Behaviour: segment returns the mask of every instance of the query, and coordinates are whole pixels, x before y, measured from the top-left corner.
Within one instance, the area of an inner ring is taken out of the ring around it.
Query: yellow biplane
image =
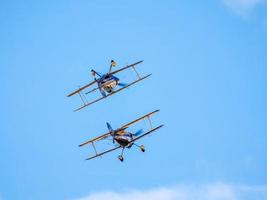
[[[124,160],[123,155],[124,149],[126,148],[130,149],[133,145],[138,147],[143,152],[145,152],[145,148],[144,145],[137,145],[135,142],[145,136],[163,127],[163,124],[153,128],[151,120],[151,115],[155,114],[155,113],[159,112],[159,110],[155,110],[155,111],[149,113],[141,117],[114,130],[108,122],[107,125],[109,132],[108,132],[92,139],[85,142],[79,145],[79,147],[81,147],[87,145],[92,145],[93,149],[94,149],[95,155],[91,156],[85,160],[89,160],[103,155],[118,149],[122,149],[121,153],[118,157],[119,160],[122,161]],[[142,129],[139,130],[135,132],[126,131],[129,127],[145,119],[149,121],[150,126],[149,130],[148,130],[144,133]],[[112,140],[114,145],[112,148],[101,152],[97,152],[95,144],[96,143],[102,140]]]

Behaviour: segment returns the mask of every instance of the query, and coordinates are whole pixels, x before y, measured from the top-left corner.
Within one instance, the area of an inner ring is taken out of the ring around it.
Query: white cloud
[[[87,196],[82,198],[74,199],[77,200],[255,200],[253,199],[262,200],[267,200],[267,186],[236,186],[227,184],[217,183],[213,184],[199,186],[187,185],[182,185],[174,187],[164,188],[156,188],[144,191],[140,190],[133,190],[126,192],[120,192],[108,191],[96,193]]]
[[[123,193],[109,192],[102,192],[90,195],[87,197],[76,199],[79,200],[134,200],[164,200],[175,200],[176,192],[175,190],[169,189],[162,188],[158,189],[145,191],[131,191]]]
[[[262,4],[266,2],[266,0],[222,0],[223,3],[235,13],[241,16],[245,17],[249,15],[257,6]]]

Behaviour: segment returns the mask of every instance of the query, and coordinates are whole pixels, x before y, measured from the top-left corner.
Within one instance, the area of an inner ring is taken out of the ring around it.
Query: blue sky
[[[0,174],[0,199],[85,199],[89,200],[116,199],[143,199],[188,200],[198,198],[203,200],[216,199],[230,200],[237,199],[266,199],[267,193],[267,133],[267,69],[267,11],[266,0],[174,1],[109,1],[105,0],[77,1],[11,1],[1,1],[0,12],[1,35],[0,58],[0,80],[2,91],[1,105]],[[127,152],[123,164],[117,160],[118,151],[99,159],[85,162],[84,160],[89,154],[89,148],[80,149],[77,144],[106,131],[105,122],[109,121],[113,127],[117,127],[139,116],[158,108],[162,110],[152,118],[156,124],[164,123],[166,127],[141,141],[148,148],[146,153],[142,154],[136,149]],[[79,98],[65,98],[68,93],[92,80],[90,73],[91,67],[103,73],[107,70],[111,59],[117,60],[118,68],[139,60],[145,60],[137,69],[143,74],[154,73],[149,79],[104,101],[76,113],[71,112],[80,104]]]

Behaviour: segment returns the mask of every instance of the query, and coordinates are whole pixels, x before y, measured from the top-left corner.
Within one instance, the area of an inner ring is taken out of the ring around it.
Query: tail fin
[[[115,143],[114,135],[114,131],[111,126],[108,122],[106,122],[108,130],[109,130],[111,135],[113,138],[113,143]]]
[[[107,123],[107,127],[110,132],[113,132],[113,130],[110,124],[107,122],[106,125]]]

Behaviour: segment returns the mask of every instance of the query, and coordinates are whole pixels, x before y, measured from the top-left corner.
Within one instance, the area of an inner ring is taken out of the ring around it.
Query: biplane
[[[102,75],[94,70],[92,69],[91,71],[93,76],[95,77],[93,81],[86,85],[67,95],[67,97],[69,97],[78,94],[80,97],[83,103],[83,105],[73,111],[77,111],[85,107],[95,103],[106,98],[127,88],[136,83],[149,77],[152,74],[149,74],[145,76],[140,76],[136,69],[135,70],[136,65],[137,65],[143,62],[144,61],[139,61],[135,63],[126,66],[117,70],[113,71],[112,72],[112,67],[116,66],[116,62],[113,60],[111,60],[111,64],[108,73]],[[128,84],[122,83],[121,84],[120,79],[115,76],[114,75],[124,70],[129,69],[129,67],[133,69],[137,77],[137,79],[132,82]],[[88,102],[85,95],[87,95],[98,90],[99,90],[102,96],[92,101]],[[90,87],[94,85],[94,84],[98,85],[94,88],[86,92],[85,90]],[[120,88],[116,89],[118,85],[122,88]],[[94,76],[98,76],[97,78]]]
[[[153,128],[151,119],[151,115],[155,114],[155,113],[159,112],[159,110],[155,110],[155,111],[149,113],[122,126],[121,127],[114,130],[108,122],[107,123],[108,132],[92,139],[85,142],[79,145],[79,147],[85,146],[86,145],[90,145],[93,147],[95,155],[91,156],[85,160],[89,160],[103,155],[121,148],[121,153],[118,157],[118,158],[122,163],[124,159],[123,155],[125,148],[129,149],[133,146],[135,146],[139,148],[142,152],[145,152],[145,146],[136,144],[136,140],[137,141],[142,138],[163,127],[163,124]],[[141,129],[135,132],[126,131],[129,127],[145,119],[149,121],[150,128],[144,133],[143,129]],[[102,140],[111,140],[114,146],[110,149],[100,152],[97,151],[95,144]]]

